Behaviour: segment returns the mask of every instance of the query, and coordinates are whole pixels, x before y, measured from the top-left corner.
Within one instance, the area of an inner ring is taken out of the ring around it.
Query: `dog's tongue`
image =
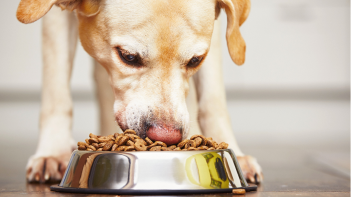
[[[152,140],[155,141],[161,141],[167,144],[167,145],[171,145],[179,143],[182,139],[182,135],[181,131],[170,127],[165,126],[161,127],[157,127],[151,126],[146,133],[146,136]]]

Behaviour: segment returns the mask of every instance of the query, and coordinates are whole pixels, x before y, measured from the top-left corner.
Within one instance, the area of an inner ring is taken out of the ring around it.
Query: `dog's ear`
[[[238,65],[242,65],[245,61],[245,57],[246,45],[244,40],[240,32],[239,28],[244,22],[248,16],[250,9],[251,4],[249,0],[220,0],[221,7],[225,9],[227,16],[227,27],[226,36],[228,49],[231,57],[234,62]]]
[[[78,13],[88,17],[95,15],[99,12],[100,8],[99,1],[101,0],[21,0],[17,10],[17,18],[20,22],[25,23],[30,23],[34,22],[44,16],[52,7],[54,5],[60,6],[62,10],[67,10],[72,11],[76,9]]]
[[[100,1],[102,0],[81,0],[81,2],[78,6],[77,9],[78,13],[87,17],[93,16],[97,14],[100,10]]]

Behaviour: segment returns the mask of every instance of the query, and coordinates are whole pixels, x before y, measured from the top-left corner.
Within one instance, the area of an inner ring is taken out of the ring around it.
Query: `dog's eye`
[[[136,58],[136,57],[137,56],[133,55],[127,53],[125,54],[126,53],[122,54],[125,59],[126,60],[130,62],[134,61]]]
[[[141,65],[140,63],[140,59],[138,54],[133,54],[129,52],[118,47],[117,46],[117,50],[120,57],[123,62],[127,64],[135,66],[139,66]]]
[[[194,67],[198,66],[201,61],[202,61],[203,57],[194,57],[188,62],[187,67]]]

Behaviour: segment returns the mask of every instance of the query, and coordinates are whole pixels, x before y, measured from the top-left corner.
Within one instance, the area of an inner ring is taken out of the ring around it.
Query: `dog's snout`
[[[179,143],[182,139],[182,129],[172,128],[174,127],[164,125],[162,126],[151,126],[147,129],[146,134],[147,137],[154,141],[161,141],[167,144],[167,145],[171,145]]]

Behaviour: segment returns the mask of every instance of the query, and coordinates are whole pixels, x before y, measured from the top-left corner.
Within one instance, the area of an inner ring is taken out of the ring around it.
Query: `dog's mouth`
[[[118,121],[120,119],[116,118],[117,122],[122,130],[132,129],[135,130],[138,136],[144,139],[147,137],[153,141],[161,141],[167,144],[167,145],[171,145],[179,143],[182,140],[183,136],[183,127],[181,126],[177,126],[173,125],[149,123],[148,121],[142,121],[138,123],[140,124],[120,124],[122,123]]]
[[[167,145],[171,145],[179,143],[182,139],[182,129],[178,129],[170,126],[165,126],[149,126],[146,131],[146,137],[147,137],[154,141],[161,141],[167,144]]]
[[[140,108],[130,107],[131,109],[127,110],[128,112],[125,110],[117,112],[115,114],[116,121],[122,130],[130,129],[135,130],[138,136],[144,139],[147,137],[153,141],[161,141],[169,145],[173,145],[179,143],[183,138],[185,134],[186,137],[188,129],[186,118],[177,118],[170,115],[163,111],[159,112],[159,111],[152,110],[148,106],[146,111],[145,109],[140,110]]]

